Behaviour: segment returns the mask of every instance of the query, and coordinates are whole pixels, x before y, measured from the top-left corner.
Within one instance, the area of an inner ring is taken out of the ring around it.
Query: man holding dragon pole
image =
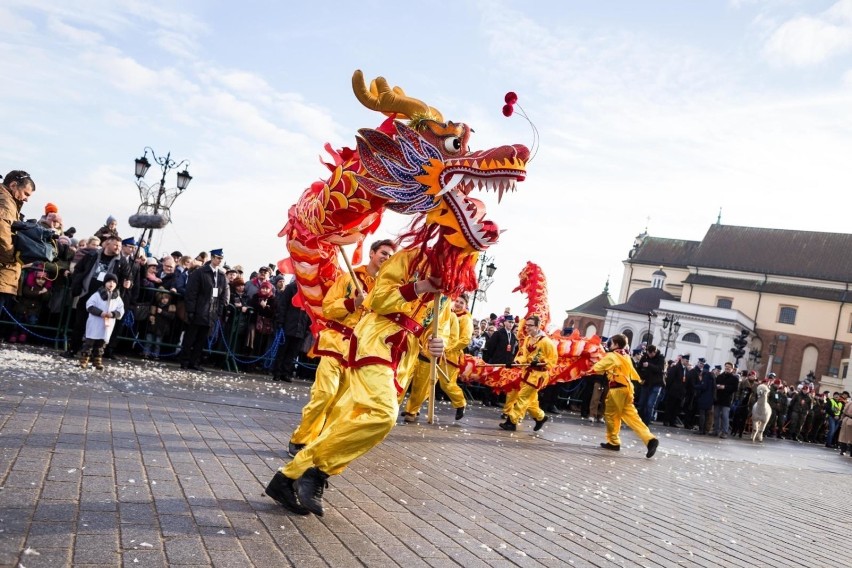
[[[360,129],[357,154],[350,150],[339,151],[333,180],[312,185],[290,212],[289,221],[282,234],[286,234],[300,291],[309,305],[322,291],[322,273],[335,270],[327,265],[329,243],[358,242],[363,232],[377,223],[376,205],[416,216],[409,230],[399,239],[403,248],[383,265],[365,302],[371,311],[356,324],[349,349],[350,385],[319,437],[300,451],[291,463],[276,472],[265,492],[294,513],[323,515],[323,490],[330,475],[341,474],[351,462],[380,443],[397,422],[400,379],[412,372],[425,330],[437,315],[441,295],[452,299],[477,288],[475,269],[479,254],[497,241],[500,229],[485,217],[484,204],[467,196],[476,187],[503,193],[524,179],[529,150],[520,144],[473,152],[469,148],[470,127],[462,123],[444,122],[439,112],[378,77],[368,89],[359,70],[352,78],[356,95],[366,107],[387,113],[391,116],[378,130]],[[323,197],[336,192],[354,206],[341,213]],[[444,354],[444,341],[436,335],[426,342],[429,354],[436,359]],[[346,223],[330,227],[329,223],[346,215]],[[349,198],[360,191],[363,197]],[[323,210],[316,207],[317,195]]]

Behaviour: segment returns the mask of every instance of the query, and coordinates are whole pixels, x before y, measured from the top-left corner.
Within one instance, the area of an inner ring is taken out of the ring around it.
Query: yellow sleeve
[[[407,299],[403,294],[403,289],[410,295],[416,279],[408,275],[409,267],[412,256],[416,251],[403,250],[395,254],[383,264],[376,278],[375,286],[369,295],[366,302],[370,309],[379,314],[385,315],[396,312],[410,313],[416,310],[414,305],[419,299]]]
[[[604,358],[599,361],[594,365],[592,369],[592,373],[597,374],[605,374],[613,368],[617,362],[614,354],[610,352],[605,355]]]
[[[472,318],[469,313],[465,313],[461,316],[456,316],[458,324],[458,332],[456,342],[448,349],[454,352],[461,352],[470,344],[473,333],[473,323]]]
[[[545,336],[539,343],[541,343],[539,361],[542,363],[550,370],[557,364],[558,358],[558,354],[554,342]]]
[[[342,321],[351,313],[346,304],[346,300],[355,297],[355,288],[352,284],[351,277],[348,272],[343,272],[335,281],[324,297],[323,302],[323,314],[326,318],[338,321]]]

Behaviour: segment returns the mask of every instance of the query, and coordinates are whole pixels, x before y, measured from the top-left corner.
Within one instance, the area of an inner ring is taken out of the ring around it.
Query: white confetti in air
[[[153,548],[153,544],[151,544],[147,542],[144,542],[140,543],[140,546],[148,548]]]
[[[407,501],[403,499],[398,500],[403,504],[407,504]]]
[[[70,469],[66,472],[70,474],[75,472],[77,471],[76,468],[71,468],[73,469]]]
[[[554,527],[547,527],[546,530],[550,532],[555,532],[555,531]]]
[[[39,556],[40,554],[39,552],[34,549],[30,547],[29,547],[24,551],[24,555],[28,555]]]

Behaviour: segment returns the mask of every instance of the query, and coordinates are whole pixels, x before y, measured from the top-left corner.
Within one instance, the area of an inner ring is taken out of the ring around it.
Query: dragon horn
[[[398,116],[410,119],[427,118],[443,123],[443,117],[438,110],[415,98],[405,95],[404,91],[398,87],[391,88],[384,77],[378,77],[372,81],[368,90],[361,70],[357,70],[353,73],[352,82],[353,90],[356,97],[365,107],[389,115],[395,112]]]

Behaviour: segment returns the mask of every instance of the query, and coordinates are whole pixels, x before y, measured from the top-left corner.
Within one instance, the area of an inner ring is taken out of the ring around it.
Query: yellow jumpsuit
[[[558,356],[555,344],[551,339],[542,333],[535,337],[528,336],[521,344],[515,362],[521,364],[537,363],[536,367],[543,367],[542,369],[527,367],[515,401],[513,405],[507,414],[510,421],[516,425],[523,419],[528,411],[536,421],[543,420],[546,415],[540,408],[538,400],[538,391],[547,384],[549,373],[557,363]]]
[[[414,250],[402,250],[394,255],[382,265],[373,289],[365,301],[371,311],[364,316],[355,327],[350,346],[349,389],[344,394],[319,437],[299,452],[295,459],[280,470],[287,478],[298,479],[308,468],[315,467],[329,475],[339,474],[355,459],[367,452],[384,439],[396,423],[399,408],[397,396],[400,389],[397,377],[405,377],[412,371],[418,354],[418,339],[431,321],[434,294],[417,295],[414,289],[415,281],[430,275],[411,275],[409,268],[420,251]]]
[[[593,367],[592,374],[606,374],[609,380],[609,391],[606,398],[604,416],[606,427],[606,438],[608,443],[617,446],[621,446],[619,434],[622,421],[631,428],[646,446],[654,436],[641,419],[633,402],[634,390],[632,381],[640,380],[631,360],[627,355],[615,352],[610,352]]]
[[[446,313],[446,322],[450,325],[442,326],[442,331],[448,331],[447,335],[441,334],[445,342],[445,358],[439,364],[441,369],[438,371],[437,384],[450,398],[453,408],[464,408],[466,404],[463,392],[457,383],[459,361],[464,357],[461,350],[469,344],[472,333],[472,321],[468,321],[470,329],[463,332],[461,319],[453,311]],[[411,384],[411,391],[404,411],[409,414],[417,414],[423,403],[427,400],[431,390],[430,361],[423,348],[420,354]],[[466,333],[467,338],[460,350],[459,346],[464,339]],[[444,311],[441,315],[441,321],[444,321]]]
[[[306,445],[318,437],[332,410],[348,387],[347,373],[350,338],[354,327],[366,311],[365,305],[355,308],[356,289],[352,282],[351,275],[347,272],[340,275],[329,289],[323,300],[323,316],[329,320],[328,326],[319,333],[317,342],[313,349],[313,355],[321,357],[317,370],[309,402],[303,407],[301,422],[291,436],[290,442],[299,445]],[[366,295],[374,286],[375,278],[368,273],[366,265],[353,269]]]

